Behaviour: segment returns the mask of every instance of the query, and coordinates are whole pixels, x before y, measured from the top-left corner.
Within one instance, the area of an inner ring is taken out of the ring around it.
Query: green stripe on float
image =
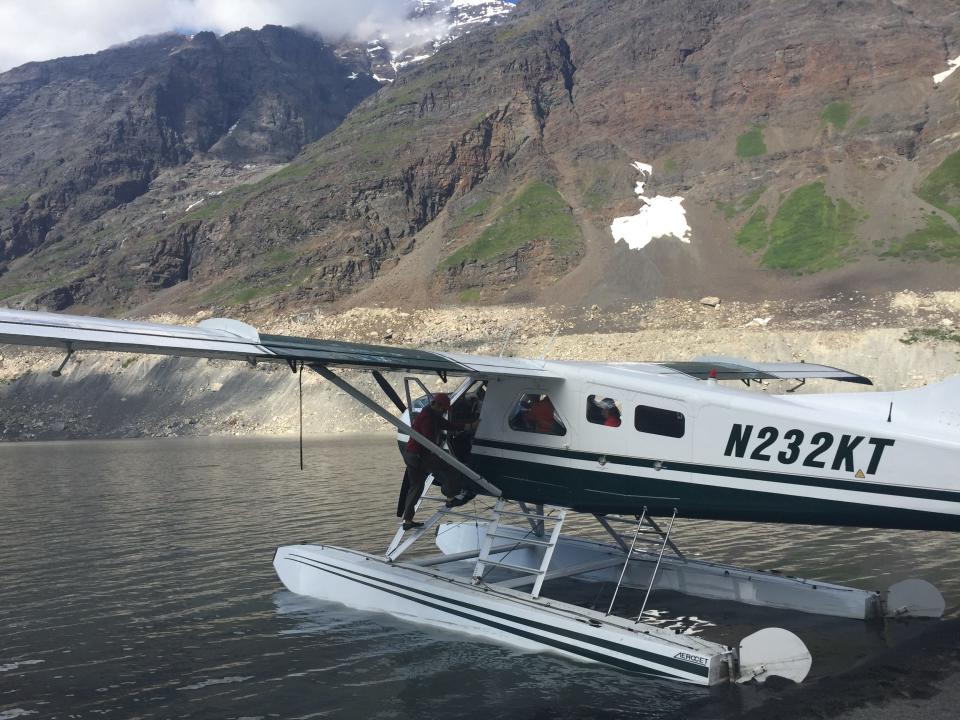
[[[511,627],[483,618],[432,603],[426,600],[406,595],[410,593],[452,604],[473,611],[490,615],[535,629],[561,635],[596,647],[600,647],[636,657],[641,660],[676,669],[689,674],[708,677],[709,667],[657,654],[566,630],[439,595],[411,588],[404,585],[318,560],[314,558],[291,554],[291,560],[307,565],[415,602],[533,640],[600,662],[614,665],[629,670],[638,670],[636,665],[592,651]],[[345,573],[400,589],[403,593],[340,574]],[[647,672],[666,677],[674,677],[669,674],[649,667]]]

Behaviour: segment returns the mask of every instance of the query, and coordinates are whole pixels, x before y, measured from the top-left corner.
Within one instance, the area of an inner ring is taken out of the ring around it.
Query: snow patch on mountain
[[[955,59],[948,62],[948,69],[933,76],[933,81],[935,85],[939,85],[957,70],[960,66],[960,55]]]
[[[362,71],[384,84],[391,83],[402,69],[429,59],[440,48],[471,32],[479,26],[500,22],[514,10],[514,5],[503,0],[409,0],[408,21],[404,27],[388,33],[385,29],[376,32],[361,45],[341,45],[337,51],[342,60],[352,58],[362,65]]]
[[[636,215],[616,218],[611,225],[611,231],[615,242],[624,241],[631,249],[640,250],[656,238],[671,237],[685,243],[690,243],[691,230],[686,220],[685,210],[682,205],[684,198],[680,196],[669,197],[660,195],[649,197],[644,195],[646,182],[653,176],[653,167],[649,164],[638,161],[631,165],[637,170],[641,178],[635,185],[635,192],[641,203],[641,208]]]

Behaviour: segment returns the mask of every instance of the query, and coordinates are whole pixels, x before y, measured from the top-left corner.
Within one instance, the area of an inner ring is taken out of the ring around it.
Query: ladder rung
[[[500,538],[504,539],[511,540],[518,544],[527,544],[550,547],[553,543],[547,540],[541,540],[530,538],[517,538],[517,536],[498,533],[488,533],[486,534],[490,537]]]
[[[609,522],[616,522],[628,524],[633,526],[637,525],[638,521],[636,518],[627,518],[619,516],[611,516],[599,516],[603,519]]]
[[[441,508],[435,512],[445,515],[454,516],[485,522],[489,520],[488,516],[474,513],[468,513],[446,508]]]
[[[643,528],[637,533],[638,537],[641,537],[645,535],[652,535],[662,539],[664,533],[651,529],[647,528]],[[616,534],[623,538],[632,539],[634,532],[622,533],[618,533]]]
[[[528,566],[523,566],[505,562],[486,559],[481,557],[478,561],[486,565],[491,565],[520,572],[539,575],[543,573],[543,570],[536,568],[532,568]]]
[[[544,520],[557,522],[562,520],[562,516],[558,515],[556,516],[531,513],[526,513],[518,511],[500,510],[498,514],[534,519]]]
[[[648,538],[642,537],[642,533],[638,535],[637,540],[638,543],[647,543],[659,546],[663,543],[663,536],[659,535],[655,538]],[[628,541],[632,539],[632,536],[628,536],[620,535],[621,539],[627,540]]]

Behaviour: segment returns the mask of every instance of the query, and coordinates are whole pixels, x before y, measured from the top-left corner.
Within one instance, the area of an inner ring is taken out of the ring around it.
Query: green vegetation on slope
[[[463,210],[460,215],[464,222],[475,220],[483,216],[489,209],[493,201],[491,197],[486,197],[479,200]]]
[[[310,268],[300,268],[295,271],[291,270],[288,274],[276,273],[270,282],[263,284],[255,284],[255,280],[248,276],[241,278],[222,281],[211,288],[201,296],[201,301],[205,302],[231,306],[244,304],[256,299],[277,294],[295,289],[301,285],[310,275]]]
[[[947,342],[960,344],[960,333],[946,328],[939,327],[935,328],[914,328],[908,331],[899,341],[904,344],[909,345],[924,341],[943,342]]]
[[[926,219],[926,227],[911,233],[901,240],[895,241],[882,257],[894,257],[911,260],[925,260],[933,262],[944,259],[960,259],[960,235],[939,216],[931,213]]]
[[[0,209],[8,209],[18,207],[29,197],[29,193],[25,192],[20,193],[2,197],[0,197]]]
[[[752,253],[765,248],[769,241],[769,232],[767,226],[768,211],[766,207],[760,206],[753,214],[737,234],[735,238],[736,243]]]
[[[848,203],[842,199],[835,202],[827,195],[824,183],[820,181],[796,189],[781,205],[770,226],[770,243],[762,261],[764,265],[771,268],[792,270],[798,272],[814,272],[842,265],[845,261],[845,252],[854,239],[854,231],[859,220],[856,210]]]
[[[753,207],[765,191],[766,187],[760,186],[749,193],[731,202],[724,202],[720,201],[716,202],[716,207],[718,211],[724,214],[725,218],[729,220],[734,218]]]
[[[492,223],[483,231],[478,239],[454,252],[442,263],[442,267],[451,267],[470,260],[480,261],[510,253],[530,242],[540,239],[550,240],[554,255],[563,256],[573,254],[579,246],[579,231],[569,208],[555,187],[540,181],[534,181],[525,185],[511,202],[501,209]]]
[[[826,106],[821,115],[821,119],[823,123],[832,125],[836,130],[841,131],[845,128],[850,116],[850,104],[839,101],[835,101]]]
[[[853,241],[855,228],[860,218],[854,208],[842,199],[835,202],[827,195],[824,183],[819,181],[796,189],[783,201],[769,225],[767,207],[758,208],[735,236],[736,243],[750,252],[765,250],[761,262],[766,267],[789,270],[800,273],[814,272],[843,265],[847,258],[847,252]]]
[[[750,158],[765,155],[767,150],[762,134],[763,126],[754,126],[752,129],[738,136],[736,144],[736,155],[741,158]]]
[[[933,170],[921,184],[918,193],[920,197],[932,205],[949,213],[960,221],[960,151],[957,151],[946,158],[938,167]]]
[[[601,212],[611,202],[611,198],[615,197],[614,192],[615,180],[608,167],[599,167],[594,170],[590,176],[589,185],[581,184],[583,202],[592,212]],[[580,179],[586,182],[587,175],[581,174]]]
[[[450,232],[457,231],[466,225],[475,222],[484,216],[489,210],[493,203],[493,197],[484,197],[464,209],[452,214],[447,223],[447,230]]]

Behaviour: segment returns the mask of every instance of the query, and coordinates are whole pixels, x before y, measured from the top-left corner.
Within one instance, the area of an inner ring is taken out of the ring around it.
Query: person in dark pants
[[[416,504],[423,492],[427,476],[432,473],[441,483],[442,492],[448,499],[447,506],[454,507],[455,497],[460,490],[460,483],[454,471],[411,436],[402,452],[406,468],[406,490],[403,501],[402,514],[404,531],[424,525],[414,520]],[[450,409],[450,399],[446,393],[436,393],[432,398],[430,403],[414,419],[411,427],[434,443],[439,445],[440,433],[444,430],[460,430],[468,425],[461,423],[455,423],[447,420],[443,415]]]

